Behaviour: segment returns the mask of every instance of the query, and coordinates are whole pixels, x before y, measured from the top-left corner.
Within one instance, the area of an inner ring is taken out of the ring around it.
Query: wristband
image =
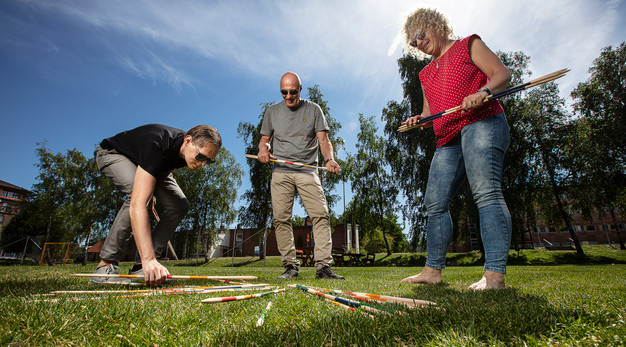
[[[330,161],[334,161],[334,159],[332,158],[327,159],[325,160],[325,164],[326,164]]]
[[[489,94],[487,95],[491,95],[492,94],[489,88],[485,87],[481,88],[478,91],[478,92],[485,91]]]

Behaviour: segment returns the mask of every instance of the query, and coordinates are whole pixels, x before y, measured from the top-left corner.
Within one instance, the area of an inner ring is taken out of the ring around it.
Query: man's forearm
[[[156,258],[153,247],[148,213],[146,207],[134,207],[131,205],[130,213],[131,225],[137,249],[142,261],[151,260]]]

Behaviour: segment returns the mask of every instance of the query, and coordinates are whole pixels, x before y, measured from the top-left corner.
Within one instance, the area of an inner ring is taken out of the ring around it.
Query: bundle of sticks
[[[571,70],[567,69],[562,69],[552,73],[508,89],[501,92],[489,95],[485,98],[484,102],[518,92],[527,89],[552,81],[564,76],[568,72]],[[398,132],[404,132],[419,127],[423,124],[438,118],[461,110],[461,105],[455,107],[432,115],[422,119],[413,125],[402,125],[398,128]]]

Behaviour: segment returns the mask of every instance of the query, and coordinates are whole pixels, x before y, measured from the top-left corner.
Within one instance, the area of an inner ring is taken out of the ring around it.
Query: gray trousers
[[[100,259],[110,263],[116,264],[124,258],[127,243],[132,233],[129,210],[135,174],[138,167],[125,156],[114,150],[99,149],[96,153],[96,163],[100,171],[106,176],[112,179],[114,184],[126,195],[124,202],[116,216],[100,253]],[[157,180],[153,194],[165,208],[165,212],[160,217],[160,221],[153,230],[151,234],[155,254],[158,260],[163,253],[176,228],[185,215],[189,207],[189,202],[173,177],[171,173],[164,178]]]

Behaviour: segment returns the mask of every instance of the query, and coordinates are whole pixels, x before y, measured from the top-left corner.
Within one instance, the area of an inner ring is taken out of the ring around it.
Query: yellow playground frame
[[[47,244],[48,245],[67,245],[66,251],[63,260],[63,265],[66,265],[66,261],[69,253],[70,246],[70,242],[46,242],[48,243],[44,243],[44,244],[41,255],[39,265],[42,265]]]

